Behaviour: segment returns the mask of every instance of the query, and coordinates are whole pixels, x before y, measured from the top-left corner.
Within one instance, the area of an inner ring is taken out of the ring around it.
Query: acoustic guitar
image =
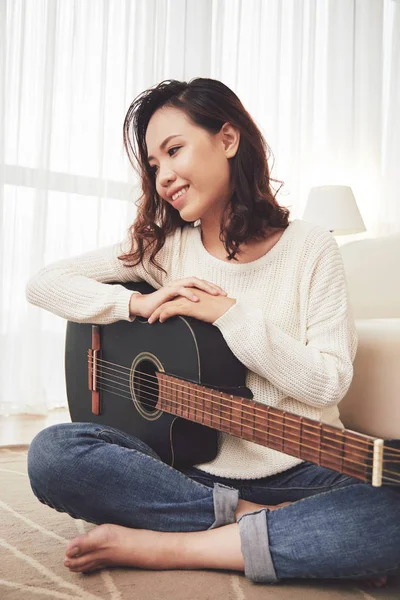
[[[153,448],[163,462],[180,469],[212,460],[217,454],[219,432],[224,432],[356,478],[372,485],[398,485],[400,481],[400,440],[386,440],[326,424],[283,411],[254,401],[252,393],[245,385],[246,369],[229,349],[220,331],[212,325],[193,318],[177,316],[160,323],[148,324],[147,319],[137,317],[133,322],[121,321],[106,325],[85,324],[68,321],[65,352],[66,386],[71,421],[96,423],[117,428],[140,439]],[[148,294],[155,290],[145,282],[121,284],[130,290]]]

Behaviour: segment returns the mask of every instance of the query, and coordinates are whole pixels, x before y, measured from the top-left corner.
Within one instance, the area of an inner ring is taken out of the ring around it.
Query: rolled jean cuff
[[[219,483],[215,483],[213,490],[213,498],[214,504],[215,520],[209,529],[216,528],[225,525],[233,523],[236,521],[235,515],[239,497],[239,491]]]
[[[278,581],[272,559],[269,547],[269,542],[267,520],[268,509],[263,509],[259,511],[242,515],[238,521],[241,539],[241,549],[244,560],[244,564],[245,576],[253,582],[262,583],[273,583]]]

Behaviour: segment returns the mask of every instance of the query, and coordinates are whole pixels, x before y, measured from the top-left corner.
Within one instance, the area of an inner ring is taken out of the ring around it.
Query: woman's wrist
[[[138,292],[134,292],[131,296],[129,304],[129,316],[132,317],[140,316],[140,312],[139,307],[140,297],[143,295]]]

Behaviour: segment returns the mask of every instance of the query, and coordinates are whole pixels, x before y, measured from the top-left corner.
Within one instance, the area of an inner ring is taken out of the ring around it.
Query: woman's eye
[[[174,148],[170,148],[168,151],[169,154],[171,151],[179,149],[181,147],[172,147]]]
[[[149,167],[149,169],[150,173],[154,175],[157,173],[158,167],[156,165]],[[169,149],[168,152],[169,155],[171,156],[169,153],[180,148],[179,145],[178,147],[174,147]],[[173,157],[175,153],[174,154],[172,154]]]

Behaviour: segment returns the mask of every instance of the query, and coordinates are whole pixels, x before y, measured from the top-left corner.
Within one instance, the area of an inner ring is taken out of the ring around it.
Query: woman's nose
[[[176,178],[171,169],[166,169],[162,170],[160,167],[159,176],[159,182],[162,187],[166,187],[172,181]]]

